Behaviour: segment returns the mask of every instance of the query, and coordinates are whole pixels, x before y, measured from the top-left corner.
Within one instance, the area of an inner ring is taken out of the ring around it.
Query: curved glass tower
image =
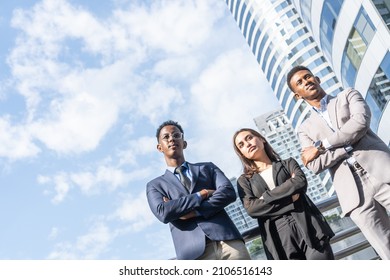
[[[293,66],[300,65],[307,66],[313,73],[321,78],[322,86],[328,94],[336,95],[344,88],[353,87],[360,91],[370,107],[372,113],[371,128],[390,146],[390,111],[389,107],[390,87],[390,0],[226,0],[226,3],[272,89],[292,125],[296,129],[311,111],[302,100],[296,100],[288,88],[286,82],[287,73]],[[320,176],[323,187],[332,195],[333,189],[329,172],[322,172]],[[309,187],[314,187],[313,182]]]
[[[337,95],[343,88],[353,87],[360,91],[367,101],[372,111],[371,127],[386,143],[390,143],[390,110],[388,105],[390,97],[390,29],[390,0],[356,0],[352,1],[336,0],[226,0],[226,3],[272,89],[292,125],[296,129],[310,112],[309,107],[301,100],[296,100],[288,88],[286,82],[287,73],[294,65],[303,65],[312,70],[314,74],[321,78],[322,86],[328,94]],[[329,173],[320,173],[323,184],[331,195],[333,191]]]
[[[329,94],[337,94],[341,89],[341,84],[336,77],[326,59],[294,5],[291,1],[279,0],[227,0],[226,2],[241,31],[271,86],[284,111],[294,127],[297,127],[305,118],[310,111],[306,104],[300,100],[296,100],[288,88],[286,82],[287,72],[295,65],[304,65],[310,68],[314,73],[320,77],[324,88]]]
[[[290,68],[298,64],[308,66],[321,79],[323,88],[331,95],[335,95],[347,87],[354,87],[360,91],[368,102],[372,112],[372,119],[371,128],[388,144],[390,140],[390,111],[388,107],[390,96],[390,29],[390,0],[356,0],[352,1],[338,0],[226,0],[227,5],[238,25],[250,48],[271,86],[284,111],[294,127],[298,126],[305,118],[310,111],[306,104],[294,98],[286,84],[286,75]]]
[[[337,77],[341,80],[344,87],[354,87],[362,93],[370,107],[372,112],[371,127],[389,145],[390,137],[390,112],[388,104],[390,97],[390,12],[390,0],[358,0],[354,1],[338,0],[293,0],[304,21],[314,34],[314,38],[320,45],[326,57],[332,66]]]

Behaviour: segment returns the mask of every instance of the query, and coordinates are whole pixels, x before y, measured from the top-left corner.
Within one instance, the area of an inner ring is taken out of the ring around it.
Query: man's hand
[[[202,198],[202,200],[204,200],[212,196],[215,191],[216,190],[208,189],[202,189],[200,192],[200,194]]]
[[[210,189],[202,189],[200,192],[200,193],[202,200],[208,199],[208,198],[212,196],[215,191],[216,190]],[[194,210],[180,217],[179,219],[184,220],[190,219],[198,216]],[[167,202],[171,200],[169,198],[164,196],[163,199],[164,202]]]
[[[197,216],[195,211],[192,211],[180,217],[181,220],[185,220],[196,217]]]
[[[316,147],[312,146],[310,147],[308,147],[302,150],[301,154],[301,158],[303,163],[305,166],[319,156],[320,154],[319,150]]]
[[[195,211],[192,211],[180,217],[179,219],[184,220],[185,220],[196,217],[197,216]],[[163,201],[166,202],[170,201],[169,198],[165,197],[163,197]]]

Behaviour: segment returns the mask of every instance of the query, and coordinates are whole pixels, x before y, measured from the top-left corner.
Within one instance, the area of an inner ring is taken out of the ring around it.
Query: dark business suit
[[[333,254],[329,245],[329,239],[335,235],[319,210],[306,195],[307,183],[305,175],[295,160],[291,158],[285,160],[272,163],[273,180],[276,187],[270,190],[266,182],[259,174],[255,173],[250,179],[242,174],[238,180],[238,191],[243,204],[249,215],[253,218],[257,218],[266,254],[268,259],[333,259]],[[287,220],[290,225],[293,223],[297,227],[303,241],[309,247],[304,253],[297,249],[287,245],[294,232],[287,227],[283,220]],[[292,194],[300,194],[299,200],[292,202]],[[293,179],[290,174],[295,174]]]
[[[390,259],[390,225],[385,208],[390,211],[390,151],[386,144],[369,128],[370,124],[371,114],[369,107],[359,92],[354,89],[348,88],[334,97],[329,96],[327,109],[332,126],[330,127],[324,119],[317,113],[313,111],[308,119],[304,121],[299,128],[298,135],[303,148],[312,146],[315,141],[327,139],[332,148],[327,150],[312,161],[308,163],[307,167],[317,174],[326,169],[330,171],[342,210],[345,215],[351,215],[352,220],[357,224],[373,247],[377,250],[382,259]],[[354,171],[345,160],[351,157],[355,158],[362,167],[360,171]],[[354,149],[348,154],[345,147],[350,145]]]
[[[236,199],[235,191],[230,181],[217,166],[212,163],[200,163],[192,164],[188,163],[192,176],[192,183],[190,192],[184,187],[171,171],[167,170],[164,175],[158,177],[151,181],[147,185],[147,197],[150,208],[155,216],[163,223],[169,223],[177,257],[177,259],[195,259],[201,256],[205,250],[206,241],[206,237],[215,241],[242,239],[241,235],[223,208]],[[215,190],[212,196],[206,200],[201,201],[196,193],[203,189],[211,189]],[[179,218],[195,209],[201,216],[185,220]],[[162,197],[167,197],[170,201],[164,202]]]

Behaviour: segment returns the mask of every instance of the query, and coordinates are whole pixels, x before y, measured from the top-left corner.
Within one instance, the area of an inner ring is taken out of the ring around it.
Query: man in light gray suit
[[[346,89],[334,97],[327,95],[320,85],[321,81],[307,68],[303,66],[296,66],[287,74],[287,81],[289,88],[293,91],[296,98],[305,100],[313,109],[310,116],[302,124],[297,131],[303,149],[301,155],[302,160],[305,166],[317,174],[325,170],[329,169],[338,198],[344,215],[350,216],[382,259],[390,259],[390,222],[386,209],[390,211],[390,151],[386,144],[369,128],[371,116],[370,109],[360,93],[352,88]]]

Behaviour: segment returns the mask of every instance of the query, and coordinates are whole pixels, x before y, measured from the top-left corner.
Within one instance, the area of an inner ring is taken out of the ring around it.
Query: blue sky
[[[229,178],[240,175],[241,168],[232,148],[231,137],[236,130],[242,127],[254,127],[253,118],[276,108],[277,102],[228,9],[223,0],[86,1],[72,0],[14,1],[0,1],[0,64],[0,197],[0,259],[167,259],[175,256],[168,226],[161,223],[152,215],[146,202],[145,187],[148,181],[164,172],[165,164],[163,157],[156,149],[155,131],[159,124],[168,119],[174,119],[182,124],[188,144],[185,154],[189,162],[212,161],[220,167]]]

